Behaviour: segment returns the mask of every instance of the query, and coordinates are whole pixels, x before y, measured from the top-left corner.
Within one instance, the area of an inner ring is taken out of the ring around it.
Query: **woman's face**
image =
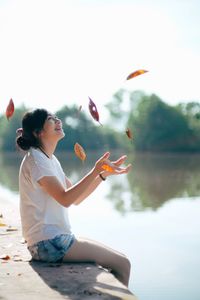
[[[48,114],[48,116],[45,122],[42,130],[40,136],[42,137],[40,138],[47,138],[53,140],[58,141],[64,137],[65,135],[62,128],[62,123],[60,119],[54,115],[52,114]]]

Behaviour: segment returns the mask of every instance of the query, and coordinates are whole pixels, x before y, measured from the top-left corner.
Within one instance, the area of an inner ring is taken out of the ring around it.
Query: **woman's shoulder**
[[[43,166],[41,165],[45,166],[44,165],[48,166],[50,163],[49,159],[39,150],[35,148],[30,148],[29,152],[27,156],[27,160],[33,164],[40,166],[40,165]]]

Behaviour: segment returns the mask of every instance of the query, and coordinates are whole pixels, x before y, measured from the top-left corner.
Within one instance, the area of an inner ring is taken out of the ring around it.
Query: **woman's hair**
[[[29,150],[31,146],[32,147],[37,148],[41,146],[41,144],[40,140],[38,136],[39,133],[43,128],[45,121],[47,118],[48,114],[49,114],[47,110],[43,109],[37,109],[30,112],[27,112],[24,116],[22,120],[22,128],[17,131],[21,134],[16,138],[16,144],[23,150]]]

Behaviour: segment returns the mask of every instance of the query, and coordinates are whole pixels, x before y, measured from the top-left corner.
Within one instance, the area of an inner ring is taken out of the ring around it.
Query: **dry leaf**
[[[18,231],[18,229],[13,227],[8,228],[6,230],[7,232]]]
[[[120,168],[111,163],[109,160],[105,160],[104,164],[102,165],[102,169],[106,170],[104,171],[112,172],[118,170],[120,170]]]
[[[113,172],[114,169],[110,166],[106,164],[104,164],[103,166],[102,164],[102,169],[103,169],[109,172]]]
[[[10,258],[10,256],[5,254],[4,254],[0,256],[0,259],[5,260],[9,260]]]
[[[131,138],[132,140],[133,136],[131,130],[128,128],[127,127],[126,134],[130,140]]]
[[[80,158],[83,162],[86,158],[86,154],[83,148],[80,144],[76,143],[75,143],[74,147],[74,151],[78,158]]]
[[[11,118],[14,112],[14,103],[12,99],[13,98],[11,98],[7,107],[6,112],[6,116],[8,120]]]
[[[97,121],[97,123],[98,121],[100,125],[102,125],[99,120],[99,114],[97,108],[95,104],[90,97],[88,97],[90,101],[89,102],[89,109],[91,116],[92,114],[93,119]]]
[[[135,77],[145,73],[149,71],[142,69],[138,69],[140,70],[135,71],[128,75],[129,76],[125,79],[129,80]]]

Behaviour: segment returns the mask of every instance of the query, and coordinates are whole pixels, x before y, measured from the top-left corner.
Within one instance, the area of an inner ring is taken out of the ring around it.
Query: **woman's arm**
[[[93,169],[77,183],[66,190],[64,188],[57,178],[53,176],[45,176],[43,177],[38,181],[41,186],[45,192],[46,192],[52,197],[56,200],[62,205],[68,208],[71,204],[81,200],[81,201],[94,190],[98,186],[100,182],[100,178],[94,183],[95,179],[100,176],[99,175],[102,171],[102,166],[108,158],[109,157],[109,153],[105,153],[96,163]],[[113,170],[113,173],[125,173],[126,171],[127,170],[123,169],[119,171],[117,170]],[[86,196],[83,195],[85,194]]]
[[[99,175],[98,175],[91,184],[91,185],[86,188],[84,192],[80,196],[73,204],[78,205],[90,195],[99,185],[102,181],[103,181]],[[126,158],[126,156],[122,156],[116,161],[112,162],[112,164],[118,168],[121,164],[123,164]],[[111,173],[106,171],[101,172],[101,173],[104,178],[108,178],[107,177],[114,174]],[[123,173],[128,173],[130,167],[128,166],[124,171]],[[121,172],[120,174],[122,174]]]

